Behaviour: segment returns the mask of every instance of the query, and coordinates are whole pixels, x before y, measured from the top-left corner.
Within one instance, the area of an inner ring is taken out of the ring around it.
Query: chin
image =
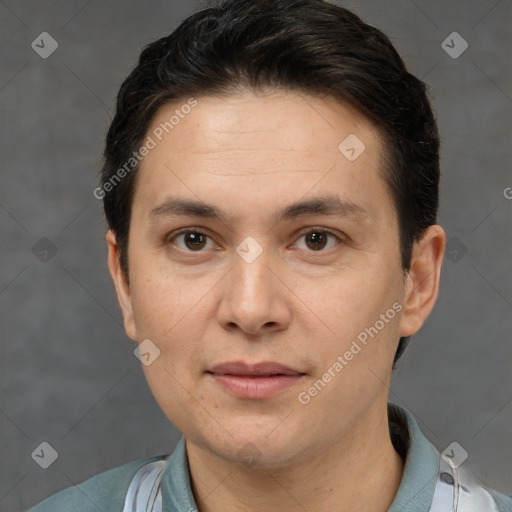
[[[231,436],[227,434],[220,440],[207,440],[206,447],[218,456],[233,463],[256,469],[269,469],[287,466],[300,458],[301,452],[299,448],[301,444],[299,437],[288,427],[278,436],[271,428],[257,429],[253,427],[238,431]]]

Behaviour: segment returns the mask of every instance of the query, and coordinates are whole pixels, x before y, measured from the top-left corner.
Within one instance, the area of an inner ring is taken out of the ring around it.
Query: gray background
[[[1,262],[0,296],[1,332],[0,363],[0,511],[21,511],[57,491],[124,462],[171,452],[180,435],[155,404],[133,352],[135,344],[126,337],[106,264],[105,228],[99,201],[92,196],[106,132],[119,85],[135,63],[142,46],[170,32],[180,20],[202,5],[198,2],[94,0],[0,1],[1,37],[0,105],[2,110],[0,142],[2,174],[0,184]],[[504,190],[511,185],[511,1],[351,1],[344,4],[388,33],[414,73],[429,82],[443,140],[443,171],[440,222],[448,232],[449,252],[443,268],[440,300],[422,331],[414,337],[395,374],[389,400],[406,407],[416,416],[424,433],[440,451],[456,440],[469,454],[468,464],[481,481],[512,495],[512,434],[511,337],[512,279],[511,200],[505,199]],[[48,59],[42,59],[30,46],[42,31],[49,32],[60,46]],[[44,440],[58,451],[58,459],[45,471],[30,456]],[[470,46],[455,60],[443,50],[442,41],[456,30]]]

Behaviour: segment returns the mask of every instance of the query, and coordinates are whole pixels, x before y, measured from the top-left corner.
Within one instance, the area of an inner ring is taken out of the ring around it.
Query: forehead
[[[180,142],[173,149],[177,152],[209,153],[239,149],[288,151],[293,150],[303,152],[310,151],[321,153],[326,150],[330,153],[337,150],[340,142],[351,133],[364,141],[371,154],[381,146],[380,137],[374,125],[354,108],[329,96],[322,98],[291,91],[270,92],[260,91],[218,96],[206,96],[195,98],[196,106],[189,109],[190,97],[163,106],[158,110],[148,130],[148,134],[155,136],[158,142],[173,141]],[[265,143],[264,147],[258,147],[258,143]],[[197,137],[198,132],[202,134],[202,138]]]
[[[248,199],[257,194],[261,205],[287,199],[291,201],[311,190],[321,194],[338,190],[341,195],[381,195],[387,190],[382,175],[383,147],[380,135],[375,126],[355,109],[330,97],[321,98],[293,92],[251,93],[247,92],[228,96],[208,96],[184,99],[165,105],[158,110],[147,131],[146,138],[152,140],[152,148],[141,163],[134,204],[141,201],[152,208],[169,194],[176,195],[176,191],[195,199],[217,198],[223,205],[236,207],[238,198],[233,196],[234,188]],[[371,207],[378,210],[378,203]]]

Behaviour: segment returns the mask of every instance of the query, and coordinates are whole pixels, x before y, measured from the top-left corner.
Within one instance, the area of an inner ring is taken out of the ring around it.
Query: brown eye
[[[312,230],[302,235],[296,243],[299,247],[305,249],[310,252],[314,251],[319,252],[327,248],[328,249],[341,242],[340,241],[339,237],[325,230],[318,229],[316,230]]]
[[[324,248],[327,243],[327,234],[320,232],[312,232],[306,235],[306,243],[309,248],[313,250],[320,250]]]
[[[203,248],[206,244],[206,236],[202,234],[198,233],[188,233],[184,235],[184,240],[187,247],[192,250],[199,250]]]
[[[186,231],[181,233],[180,233],[171,239],[170,242],[174,244],[181,249],[185,251],[195,252],[199,252],[203,250],[208,244],[208,243],[212,244],[213,243],[206,234],[200,232],[194,231]]]

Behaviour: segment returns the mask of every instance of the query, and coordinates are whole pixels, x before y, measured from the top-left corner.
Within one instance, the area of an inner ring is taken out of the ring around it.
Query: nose
[[[235,255],[232,269],[222,282],[221,289],[222,295],[217,312],[218,323],[226,330],[231,331],[239,330],[246,335],[261,337],[285,329],[289,326],[291,318],[290,305],[290,293],[283,282],[278,276],[278,262],[273,262],[270,254],[263,250],[262,254],[254,261],[249,263],[239,256]]]

